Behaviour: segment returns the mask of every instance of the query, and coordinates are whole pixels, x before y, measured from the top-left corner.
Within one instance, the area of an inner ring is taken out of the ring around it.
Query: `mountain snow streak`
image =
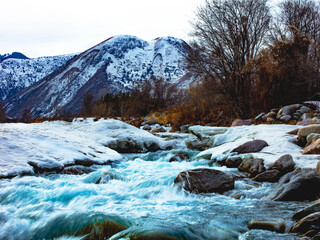
[[[51,116],[58,112],[65,111],[72,113],[80,112],[83,106],[83,97],[88,91],[94,94],[94,100],[98,99],[108,93],[114,93],[130,91],[135,81],[143,81],[153,76],[165,78],[181,87],[187,86],[191,80],[191,75],[186,69],[185,57],[188,52],[189,47],[184,41],[170,37],[160,38],[147,42],[136,37],[124,35],[111,38],[80,54],[56,71],[35,84],[24,90],[12,98],[5,102],[5,108],[9,117],[20,117],[25,109],[29,109],[34,116]]]

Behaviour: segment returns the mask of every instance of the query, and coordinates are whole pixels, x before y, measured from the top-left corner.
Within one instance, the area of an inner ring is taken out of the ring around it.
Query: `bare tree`
[[[271,17],[267,4],[267,0],[206,0],[205,6],[199,7],[196,13],[197,19],[193,24],[194,29],[192,34],[195,38],[193,45],[194,51],[190,59],[190,65],[192,69],[200,74],[205,74],[207,79],[211,79],[212,83],[219,92],[223,94],[232,101],[232,103],[239,113],[241,117],[245,117],[249,115],[247,100],[251,84],[250,79],[250,70],[248,70],[248,65],[252,59],[256,56],[263,46],[266,34],[269,28]]]

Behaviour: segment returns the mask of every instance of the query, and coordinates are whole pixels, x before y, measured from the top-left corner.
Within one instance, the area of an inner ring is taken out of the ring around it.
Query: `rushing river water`
[[[247,226],[249,220],[256,218],[283,218],[287,220],[287,227],[291,224],[290,219],[294,212],[303,207],[305,203],[260,201],[273,187],[271,183],[257,184],[247,179],[237,180],[235,184],[235,189],[222,195],[216,194],[191,194],[181,190],[173,185],[174,178],[182,171],[199,167],[209,167],[207,160],[193,160],[196,152],[188,151],[191,161],[169,162],[173,151],[164,151],[154,153],[123,155],[125,160],[117,165],[95,167],[93,172],[83,175],[67,175],[57,174],[45,176],[27,176],[19,178],[0,180],[0,239],[4,240],[9,239],[82,239],[78,237],[73,237],[72,233],[90,223],[103,220],[109,220],[127,225],[128,229],[112,237],[112,239],[122,239],[127,233],[149,231],[162,233],[182,239],[294,239],[294,235],[286,234],[279,234],[260,230],[248,231]],[[215,167],[227,171],[236,171],[231,169]],[[100,183],[96,184],[100,178]]]

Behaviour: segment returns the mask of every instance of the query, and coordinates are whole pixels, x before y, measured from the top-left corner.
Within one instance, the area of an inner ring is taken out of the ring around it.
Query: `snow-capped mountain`
[[[73,113],[80,112],[83,107],[83,96],[88,92],[93,93],[94,100],[98,99],[108,93],[117,93],[131,90],[135,81],[143,81],[153,76],[165,78],[181,87],[188,85],[192,78],[192,74],[186,70],[185,56],[188,54],[189,46],[182,40],[171,37],[158,38],[149,42],[145,41],[133,36],[126,35],[113,37],[80,54],[65,65],[50,75],[35,84],[24,90],[12,98],[5,102],[5,108],[9,117],[19,117],[25,109],[29,109],[34,116],[51,116],[60,111],[67,111]]]
[[[19,59],[13,56],[17,55],[10,54],[12,55],[1,55],[5,57],[0,62],[0,101],[4,101],[20,91],[40,80],[51,73],[58,68],[65,64],[68,60],[72,59],[76,55],[68,55],[48,57],[43,57],[32,59]]]

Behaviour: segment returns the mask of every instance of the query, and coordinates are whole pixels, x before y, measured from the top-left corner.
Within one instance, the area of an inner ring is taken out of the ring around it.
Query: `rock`
[[[311,214],[316,212],[320,212],[320,203],[316,203],[310,206],[306,207],[303,209],[297,212],[293,215],[292,219],[297,221]]]
[[[153,125],[158,124],[158,120],[155,118],[148,118],[150,119],[145,119],[145,122],[144,120],[143,125],[147,125],[145,124],[149,125]]]
[[[310,108],[306,106],[303,106],[298,110],[302,113],[300,114],[305,114],[310,112],[312,110]]]
[[[247,119],[243,120],[241,119],[237,119],[233,121],[231,125],[231,127],[240,126],[246,125],[250,125],[252,124],[252,120],[251,119]]]
[[[113,236],[113,235],[126,229],[127,229],[127,227],[121,224],[115,222],[109,221],[105,220],[107,221],[100,222],[96,222],[88,225],[83,228],[75,233],[75,236],[85,236],[81,239],[87,240],[108,239]]]
[[[313,229],[313,225],[314,226],[319,228],[320,224],[320,212],[315,212],[303,218],[296,224],[291,228],[290,232],[295,233],[305,233],[308,231]]]
[[[126,238],[120,238],[122,239],[139,240],[179,240],[178,238],[171,236],[166,235],[162,233],[152,233],[149,232],[145,233],[140,233],[130,234],[126,235]],[[130,238],[127,238],[128,237]]]
[[[180,127],[180,132],[183,133],[189,133],[189,129],[190,125],[184,125]]]
[[[280,109],[277,114],[276,118],[279,119],[283,116],[286,115],[290,115],[290,116],[295,112],[303,106],[300,104],[291,104],[293,105],[288,105]]]
[[[54,162],[50,163],[49,161],[47,162],[42,162],[28,161],[27,163],[31,166],[33,167],[34,171],[36,174],[51,173],[59,173],[63,170],[64,166],[62,163],[58,162]]]
[[[232,150],[231,152],[237,152],[239,154],[248,153],[252,153],[261,151],[264,147],[268,146],[267,142],[266,142],[263,140],[255,140],[247,142]]]
[[[300,128],[298,132],[298,138],[304,138],[302,137],[306,138],[310,133],[316,133],[320,134],[320,124],[314,124],[306,126]]]
[[[276,116],[276,112],[270,111],[272,112],[270,112],[266,114],[266,118],[273,118],[273,120]]]
[[[151,133],[155,133],[166,132],[166,129],[161,126],[156,128],[155,128],[150,131]]]
[[[205,140],[200,140],[186,141],[187,148],[191,150],[196,150],[203,151],[211,147],[212,146],[212,142],[208,139],[203,139]]]
[[[249,173],[250,177],[254,177],[259,174],[265,171],[264,162],[264,160],[262,159],[254,159],[251,158],[247,159],[243,159],[242,163],[239,165],[238,170],[242,172],[246,172]]]
[[[289,115],[284,115],[280,117],[280,120],[285,122],[289,122],[287,121],[291,120],[292,117]]]
[[[298,134],[299,129],[294,129],[294,130],[287,132],[287,134],[296,135]]]
[[[213,169],[195,169],[181,172],[174,180],[174,185],[179,185],[183,187],[187,191],[194,193],[214,193],[212,192],[221,193],[234,188],[234,178],[232,175]]]
[[[301,121],[296,124],[297,125],[303,126],[307,126],[311,124],[311,119],[309,118],[310,119],[306,119]]]
[[[306,147],[305,148],[302,153],[303,154],[320,154],[320,139],[317,139],[317,140],[308,146]]]
[[[272,231],[280,233],[284,233],[285,231],[285,221],[282,219],[272,218],[270,219],[255,219],[250,221],[248,225],[248,228],[251,229],[259,229]]]
[[[263,118],[263,116],[266,116],[265,112],[264,112],[260,113],[260,114],[256,116],[254,120],[257,121]]]
[[[174,156],[172,156],[169,160],[169,162],[178,162],[185,161],[191,158],[189,156],[187,153],[183,152],[176,152],[175,151]]]
[[[281,178],[282,174],[279,170],[275,169],[271,169],[273,170],[268,170],[259,174],[253,178],[254,181],[263,182],[276,182]]]
[[[242,158],[239,156],[230,156],[232,157],[228,157],[225,162],[225,166],[229,168],[238,168],[238,167],[242,162]]]
[[[319,117],[315,117],[310,120],[310,124],[320,124],[320,120]]]
[[[89,168],[84,166],[79,165],[81,166],[75,165],[77,166],[70,166],[66,167],[62,170],[61,174],[78,175],[88,174],[89,173],[93,171]]]
[[[316,171],[318,173],[320,173],[320,161],[317,162]]]
[[[276,120],[273,118],[267,117],[266,120],[268,122],[272,122]]]
[[[310,114],[308,113],[303,113],[301,117],[300,118],[301,120],[305,120],[310,119]]]
[[[152,128],[149,126],[151,125],[145,124],[142,129],[146,131],[150,131]]]
[[[314,142],[320,138],[320,134],[312,133],[308,135],[306,139],[307,143],[306,143],[305,147],[307,147],[314,143]]]
[[[282,174],[282,175],[289,172],[293,171],[294,169],[295,164],[291,155],[289,154],[287,154],[282,156],[272,164],[269,168],[269,170],[274,169],[279,170]]]
[[[278,183],[268,196],[265,198],[266,200],[285,201],[295,201],[314,200],[318,199],[320,195],[320,174],[311,169],[299,169],[298,167],[295,171],[288,173],[281,178]]]

